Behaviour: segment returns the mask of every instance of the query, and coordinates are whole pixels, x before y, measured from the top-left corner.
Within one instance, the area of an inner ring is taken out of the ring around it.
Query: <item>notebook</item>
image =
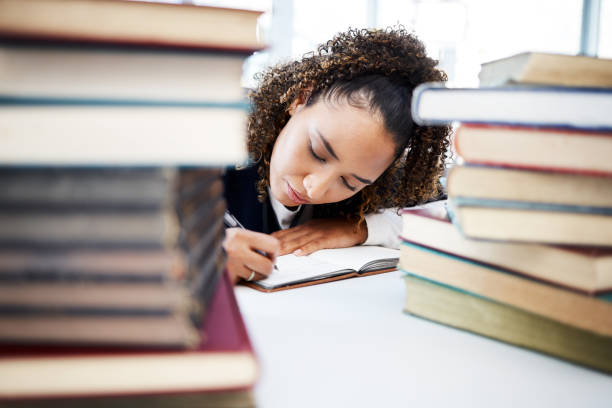
[[[269,292],[305,286],[338,280],[381,273],[395,270],[399,257],[399,250],[375,246],[358,246],[354,247],[320,250],[306,256],[296,256],[292,254],[280,256],[275,260],[278,270],[274,270],[270,276],[264,280],[248,282],[246,284],[256,289]]]

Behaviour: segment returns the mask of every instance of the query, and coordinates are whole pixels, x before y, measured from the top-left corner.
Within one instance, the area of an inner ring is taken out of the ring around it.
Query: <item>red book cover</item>
[[[192,350],[132,349],[14,346],[5,345],[0,348],[0,401],[9,401],[44,398],[48,399],[131,396],[205,393],[250,390],[254,384],[258,375],[257,364],[249,338],[236,301],[233,288],[226,273],[221,281],[211,302],[202,330],[204,340],[198,348]]]

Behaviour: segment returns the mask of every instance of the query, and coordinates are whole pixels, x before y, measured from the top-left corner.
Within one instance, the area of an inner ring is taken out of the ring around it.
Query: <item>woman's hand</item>
[[[274,265],[274,261],[280,250],[280,244],[278,239],[269,235],[239,228],[229,228],[225,230],[225,238],[223,242],[223,247],[228,255],[227,268],[234,283],[240,278],[248,280],[255,271],[252,280],[264,279],[271,273]],[[255,251],[262,251],[269,257],[267,257]]]
[[[368,235],[366,223],[362,222],[358,227],[357,222],[341,218],[335,218],[333,219],[320,219],[312,220],[296,227],[275,232],[271,235],[280,241],[280,255],[291,253],[298,255],[307,255],[320,249],[349,247],[361,244],[366,241]]]

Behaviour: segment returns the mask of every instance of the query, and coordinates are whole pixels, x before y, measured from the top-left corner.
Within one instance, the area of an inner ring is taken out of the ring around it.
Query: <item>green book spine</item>
[[[566,325],[514,307],[502,304],[411,275],[405,276],[406,294],[405,312],[439,323],[485,336],[515,345],[545,353],[606,372],[612,372],[612,337],[604,336]]]

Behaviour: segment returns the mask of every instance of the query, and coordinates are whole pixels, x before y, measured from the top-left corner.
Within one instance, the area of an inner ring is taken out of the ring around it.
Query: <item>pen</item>
[[[237,227],[242,229],[246,229],[227,209],[224,214],[224,223],[227,227],[231,228],[235,228]],[[256,252],[264,256],[268,257],[268,256],[265,252],[255,249]],[[274,265],[274,269],[278,271],[278,268],[275,263]]]

